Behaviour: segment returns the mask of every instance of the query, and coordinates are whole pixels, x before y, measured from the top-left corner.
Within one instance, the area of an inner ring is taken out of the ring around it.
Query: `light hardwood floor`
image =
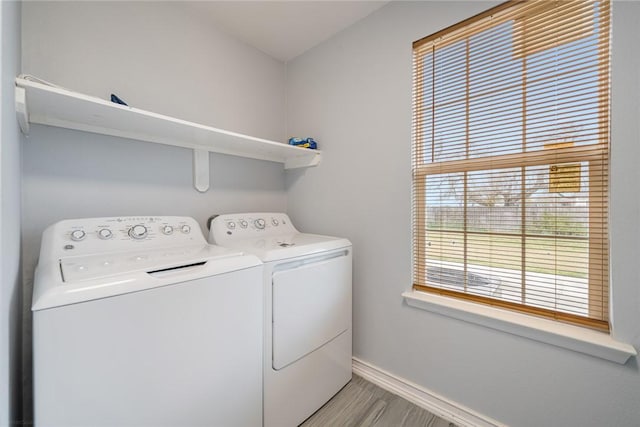
[[[353,379],[335,396],[301,425],[301,427],[366,427],[371,426],[384,427],[455,427],[455,425],[415,405],[400,397],[388,392],[356,375],[353,375]]]

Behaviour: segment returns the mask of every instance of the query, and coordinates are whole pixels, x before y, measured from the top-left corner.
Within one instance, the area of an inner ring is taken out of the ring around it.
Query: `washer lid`
[[[157,287],[171,285],[261,265],[260,261],[254,256],[244,254],[238,251],[207,244],[142,251],[105,253],[96,255],[74,256],[57,259],[41,261],[36,270],[32,310],[39,310],[151,289]]]
[[[228,247],[255,255],[264,262],[281,260],[344,248],[351,246],[351,242],[344,238],[295,232],[286,234],[247,239],[229,240],[224,244]]]

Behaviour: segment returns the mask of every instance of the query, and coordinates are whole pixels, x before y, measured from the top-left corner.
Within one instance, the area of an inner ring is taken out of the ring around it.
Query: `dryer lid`
[[[302,233],[296,233],[268,236],[261,238],[244,239],[235,241],[231,240],[226,242],[226,246],[230,248],[255,255],[264,262],[277,261],[320,253],[350,247],[352,242],[344,238]]]

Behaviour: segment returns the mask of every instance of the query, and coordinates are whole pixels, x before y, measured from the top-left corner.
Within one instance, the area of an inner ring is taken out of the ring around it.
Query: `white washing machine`
[[[43,234],[40,257],[35,277],[33,300],[33,321],[35,422],[37,426],[137,426],[262,426],[262,336],[263,324],[262,263],[254,256],[208,244],[195,220],[185,217],[120,217],[67,220],[51,225]]]
[[[265,263],[264,278],[265,315],[264,347],[264,426],[269,427],[286,427],[298,425],[320,408],[350,380],[352,375],[352,246],[348,239],[301,233],[297,231],[285,213],[248,213],[216,216],[211,222],[209,240],[218,245],[256,255]]]

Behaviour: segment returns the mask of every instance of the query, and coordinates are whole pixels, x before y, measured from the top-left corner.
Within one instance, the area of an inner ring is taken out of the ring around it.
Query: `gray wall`
[[[0,118],[0,244],[0,426],[15,425],[19,419],[21,403],[20,371],[21,361],[21,314],[20,239],[21,189],[20,185],[21,157],[21,136],[15,115],[13,81],[20,68],[20,20],[21,6],[19,2],[3,1],[0,5],[0,25],[2,44],[0,51],[0,81],[1,85]]]
[[[486,9],[496,3],[432,2],[394,2],[288,64],[287,73],[287,100],[304,100],[305,109],[292,102],[287,108],[288,134],[317,136],[324,153],[323,165],[300,176],[288,175],[289,211],[294,221],[304,230],[348,236],[354,244],[354,355],[495,419],[514,426],[637,426],[640,419],[640,375],[635,357],[624,366],[406,306],[400,295],[411,287],[410,171],[412,62],[411,42]],[[640,348],[639,237],[640,178],[637,165],[640,160],[638,120],[640,67],[638,61],[640,3],[614,3],[613,44],[613,103],[611,188],[613,317],[615,336]]]
[[[70,89],[107,99],[112,91],[132,106],[259,137],[284,141],[284,87],[285,71],[284,64],[216,30],[184,2],[32,2],[24,2],[22,17],[23,71]],[[33,126],[24,146],[23,178],[23,256],[25,291],[25,364],[30,367],[30,306],[33,271],[37,261],[41,234],[47,225],[65,218],[120,215],[186,215],[195,217],[203,228],[209,214],[248,210],[286,211],[285,175],[281,164],[211,154],[211,190],[201,195],[192,186],[192,154],[190,150],[42,126]],[[31,404],[27,401],[25,410],[28,416]]]
[[[133,2],[129,1],[107,2],[48,2],[27,1],[24,5],[22,34],[23,71],[75,91],[108,99],[110,93],[116,93],[131,106],[183,119],[268,139],[280,140],[284,139],[284,64],[218,30],[190,2]]]

